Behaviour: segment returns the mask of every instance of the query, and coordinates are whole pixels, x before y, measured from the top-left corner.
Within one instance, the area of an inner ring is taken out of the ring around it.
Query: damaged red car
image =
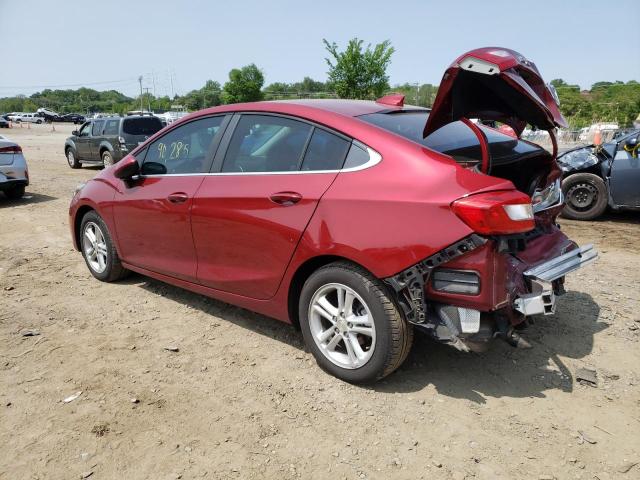
[[[401,366],[411,347],[414,330],[420,330],[463,351],[478,351],[497,338],[519,347],[527,343],[518,333],[531,315],[552,315],[566,275],[597,258],[591,245],[579,247],[561,232],[555,220],[563,206],[555,140],[552,153],[519,137],[526,124],[548,131],[554,140],[554,128],[565,125],[554,90],[544,83],[535,65],[518,53],[504,48],[481,48],[462,55],[446,70],[432,110],[404,105],[401,95],[390,95],[377,101],[304,100],[227,105],[200,111],[170,125],[137,147],[128,156],[77,189],[69,209],[73,244],[83,255],[90,272],[101,281],[115,281],[132,271],[297,325],[321,368],[348,382],[369,382],[382,378]],[[510,135],[484,125],[494,121],[511,128]]]

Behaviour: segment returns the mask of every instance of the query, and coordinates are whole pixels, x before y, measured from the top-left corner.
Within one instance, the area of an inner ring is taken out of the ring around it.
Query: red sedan
[[[77,191],[70,205],[70,225],[74,245],[82,253],[91,273],[101,281],[114,281],[133,271],[300,326],[307,345],[322,368],[349,382],[375,381],[389,374],[401,365],[410,350],[414,328],[465,351],[482,349],[492,338],[503,338],[515,346],[527,345],[517,332],[530,315],[553,314],[557,296],[563,293],[564,275],[597,258],[591,246],[580,248],[560,231],[555,220],[563,205],[556,154],[518,138],[526,124],[554,133],[555,127],[565,125],[553,89],[544,84],[535,65],[516,52],[501,48],[483,48],[462,55],[447,69],[432,110],[403,105],[403,96],[391,95],[377,101],[305,100],[227,105],[197,112],[158,132],[114,166],[106,169]],[[497,122],[510,126],[517,136],[507,135],[469,119]]]

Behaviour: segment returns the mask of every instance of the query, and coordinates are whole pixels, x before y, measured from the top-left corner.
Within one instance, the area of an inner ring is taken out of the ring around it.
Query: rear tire
[[[410,350],[413,339],[413,330],[403,317],[390,292],[384,283],[362,268],[346,262],[335,262],[320,268],[309,277],[302,288],[299,304],[299,320],[305,342],[322,369],[338,378],[351,383],[366,383],[378,380],[392,373],[404,362]]]
[[[15,200],[19,199],[23,197],[25,193],[25,188],[24,184],[19,186],[15,186],[9,189],[4,191],[5,194],[8,199]]]
[[[109,151],[104,151],[102,155],[102,161],[105,168],[111,166],[115,163],[111,154]]]
[[[565,199],[565,206],[562,212],[562,216],[566,218],[578,220],[594,220],[605,212],[608,202],[608,195],[607,188],[603,180],[599,176],[589,173],[576,173],[565,178],[562,183],[562,188]]]
[[[120,259],[107,227],[101,217],[94,211],[90,211],[84,215],[81,223],[78,243],[88,268],[93,276],[99,280],[106,282],[111,282],[119,280],[127,276],[130,272],[122,266]]]
[[[81,163],[78,161],[74,151],[71,147],[66,150],[66,155],[69,166],[73,169],[76,169],[81,168]]]

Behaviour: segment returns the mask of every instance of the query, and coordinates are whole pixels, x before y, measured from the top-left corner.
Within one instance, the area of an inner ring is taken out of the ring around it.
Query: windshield
[[[482,156],[479,142],[472,130],[460,121],[452,122],[443,126],[425,138],[422,135],[429,113],[428,111],[419,111],[414,110],[388,113],[378,113],[362,115],[358,118],[404,137],[438,152],[451,156],[460,164],[476,164],[481,160]],[[540,152],[541,148],[535,145],[522,141],[491,128],[484,126],[480,126],[488,141],[493,165],[505,164],[522,159],[523,155],[533,154]]]
[[[149,136],[162,129],[162,122],[156,117],[147,117],[125,118],[123,121],[123,133],[131,135],[144,135]]]

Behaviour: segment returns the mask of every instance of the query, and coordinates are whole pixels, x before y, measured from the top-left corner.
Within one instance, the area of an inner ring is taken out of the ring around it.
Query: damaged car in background
[[[640,130],[635,130],[604,144],[581,146],[568,151],[558,156],[558,163],[563,172],[562,188],[565,196],[565,207],[561,215],[567,218],[581,220],[593,220],[602,215],[608,207],[614,210],[640,210],[640,161],[638,157]]]
[[[199,111],[166,127],[75,191],[69,210],[71,237],[93,276],[102,281],[117,281],[131,270],[299,326],[306,344],[323,370],[349,382],[371,382],[387,376],[401,365],[409,353],[415,329],[464,351],[478,351],[497,338],[519,348],[528,344],[519,334],[532,316],[554,314],[557,298],[564,293],[564,277],[598,257],[591,245],[579,247],[562,233],[555,221],[563,206],[556,143],[552,152],[518,138],[526,124],[548,131],[553,140],[555,128],[565,125],[553,90],[544,83],[535,65],[516,52],[501,48],[482,48],[464,54],[447,69],[432,110],[404,105],[404,96],[392,94],[375,101],[335,100],[300,100],[226,105]],[[475,119],[509,125],[515,137],[486,126]]]

